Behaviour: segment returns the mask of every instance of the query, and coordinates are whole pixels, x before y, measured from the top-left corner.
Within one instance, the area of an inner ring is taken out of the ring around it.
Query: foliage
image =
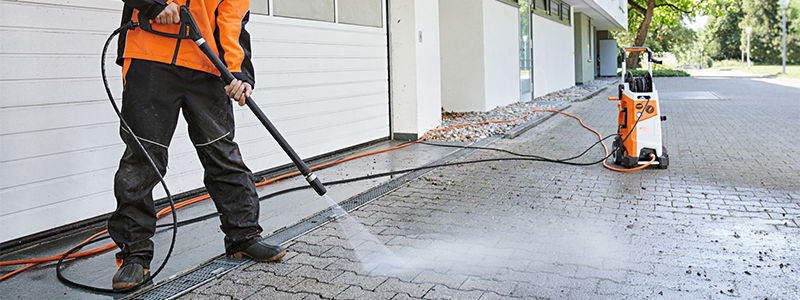
[[[732,0],[730,9],[727,14],[720,16],[710,16],[705,29],[705,49],[708,56],[716,60],[731,59],[737,59],[741,57],[742,46],[741,39],[742,31],[739,27],[739,24],[744,17],[744,13],[741,8],[742,6],[742,0]]]
[[[781,22],[782,16],[782,9],[777,1],[743,1],[742,5],[743,17],[739,24],[739,31],[744,32],[746,27],[752,27],[751,42],[751,60],[755,62],[770,64],[780,64],[782,61],[782,26]],[[800,28],[798,28],[800,16],[800,11],[798,11],[798,5],[794,3],[787,12],[787,63],[800,63]],[[747,34],[741,34],[740,43],[746,45],[747,41]]]
[[[622,45],[643,46],[647,42],[651,28],[660,29],[665,32],[678,28],[682,19],[687,18],[691,19],[699,15],[722,15],[728,7],[728,2],[733,0],[628,0],[629,7],[628,14],[629,27],[628,34],[633,38],[625,42],[632,41]],[[693,36],[689,36],[687,40],[684,33],[676,32],[678,39],[664,39],[661,41],[667,43],[667,47],[673,47],[686,46],[686,41],[697,39]],[[629,60],[629,66],[634,66],[638,64],[638,57],[635,56]]]
[[[649,48],[655,52],[674,52],[679,49],[684,45],[691,44],[698,38],[697,32],[686,27],[680,21],[677,25],[673,25],[658,23],[652,23],[647,38],[643,46]],[[629,31],[615,33],[615,37],[620,45],[633,45],[633,41],[635,34]]]
[[[668,69],[653,70],[653,77],[686,77],[690,76],[690,74],[682,70]],[[628,70],[636,77],[640,77],[647,73],[647,70],[635,69],[637,70]],[[621,76],[621,72],[618,72],[617,76]]]

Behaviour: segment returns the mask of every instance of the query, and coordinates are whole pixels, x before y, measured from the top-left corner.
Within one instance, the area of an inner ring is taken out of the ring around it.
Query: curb
[[[555,113],[546,113],[518,126],[517,126],[503,135],[503,139],[513,139],[525,132],[542,123],[557,114]],[[552,110],[562,111],[567,109],[571,107],[571,104],[568,103],[554,109]]]
[[[546,113],[527,122],[521,125],[514,128],[503,135],[503,139],[513,139],[517,137],[523,133],[537,126],[550,118],[557,113]],[[585,95],[579,99],[572,102],[582,102],[592,98],[606,90],[609,87],[613,85],[613,83],[599,88]],[[571,107],[571,102],[567,103],[552,110],[563,111]]]
[[[571,102],[582,102],[592,98],[606,90],[609,87],[615,84],[617,82],[613,82],[615,83],[612,83],[603,87],[597,89],[589,93],[577,100]]]

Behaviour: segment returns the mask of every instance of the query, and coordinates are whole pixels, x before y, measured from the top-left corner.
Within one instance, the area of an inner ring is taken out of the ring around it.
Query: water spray
[[[396,255],[344,210],[327,193],[326,187],[299,156],[251,98],[247,97],[246,104],[292,161],[299,171],[261,182],[257,186],[266,184],[302,173],[309,185],[300,186],[279,191],[260,197],[260,201],[289,192],[310,188],[326,200],[332,209],[327,221],[339,223],[365,268],[388,274],[399,272],[410,266],[408,262]],[[550,110],[532,110],[515,119],[460,124],[444,128],[436,129],[418,140],[389,148],[349,157],[313,167],[317,170],[364,156],[390,151],[421,143],[434,133],[456,127],[494,123],[511,122],[523,119],[535,112],[548,112],[561,114],[573,118],[579,122],[581,126],[597,135],[598,141],[578,155],[563,159],[555,159],[529,154],[521,154],[502,149],[481,147],[446,145],[433,145],[441,147],[452,147],[499,151],[516,156],[510,157],[451,162],[380,173],[328,182],[329,185],[343,184],[434,168],[500,161],[528,161],[546,162],[576,166],[589,166],[602,163],[606,168],[620,172],[640,170],[652,164],[653,160],[636,168],[624,170],[609,167],[605,162],[621,147],[615,144],[610,153],[603,141],[618,134],[603,137],[596,131],[585,125],[580,118],[563,112]],[[93,291],[107,293],[125,293],[134,291],[145,285],[163,269],[172,253],[178,227],[195,223],[218,216],[217,212],[178,222],[174,209],[208,198],[206,195],[175,204],[163,178],[159,179],[166,192],[169,206],[158,213],[158,217],[172,213],[172,224],[157,225],[157,228],[171,227],[173,229],[171,242],[164,261],[144,283],[126,289],[118,290],[105,289],[81,284],[68,279],[62,275],[62,264],[67,259],[72,259],[107,251],[116,246],[112,244],[89,251],[78,253],[83,247],[110,238],[107,236],[101,237],[106,231],[101,232],[63,253],[52,257],[24,260],[0,262],[0,265],[30,264],[25,267],[0,277],[0,281],[43,262],[56,261],[57,278],[65,284]],[[138,23],[129,22],[114,31],[105,44],[101,58],[101,68],[103,81],[111,104],[119,117],[123,127],[129,128],[115,102],[105,75],[105,59],[109,44],[113,37],[125,30],[134,30],[138,27],[147,32],[171,38],[192,40],[219,71],[224,82],[228,85],[235,78],[220,59],[207,44],[187,7],[181,6],[179,10],[181,25],[178,35],[156,31],[151,28],[149,21]],[[606,154],[602,159],[590,162],[571,162],[585,154],[597,145],[601,145]],[[642,119],[641,115],[633,122],[632,133]],[[623,145],[630,136],[630,131],[621,141]],[[140,143],[140,150],[146,152]],[[649,105],[649,99],[643,106]]]

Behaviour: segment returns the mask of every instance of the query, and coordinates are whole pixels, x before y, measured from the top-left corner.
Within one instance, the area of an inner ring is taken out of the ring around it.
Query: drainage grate
[[[177,275],[154,287],[137,294],[136,293],[123,299],[149,300],[154,299],[174,299],[214,279],[219,277],[248,262],[248,259],[234,259],[221,256],[183,274]]]
[[[245,259],[232,259],[224,256],[220,256],[212,260],[182,274],[171,277],[149,289],[128,296],[122,299],[140,300],[161,299],[174,299],[206,283],[227,273],[249,261]],[[340,203],[341,207],[346,211],[350,212],[372,201],[397,189],[408,182],[424,175],[434,169],[424,169],[405,174],[350,198]],[[274,244],[284,244],[297,238],[329,222],[333,208],[328,208],[296,224],[274,233],[264,239],[268,242]],[[473,149],[461,149],[427,165],[433,165],[446,163],[474,151]],[[473,146],[485,146],[497,140],[499,136],[495,136],[474,143]]]

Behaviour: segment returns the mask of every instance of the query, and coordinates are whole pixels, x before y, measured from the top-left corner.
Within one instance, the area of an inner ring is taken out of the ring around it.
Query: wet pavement
[[[518,161],[500,161],[437,169],[391,193],[288,244],[288,255],[278,264],[249,263],[191,292],[182,299],[324,299],[439,299],[554,298],[585,299],[608,298],[723,299],[727,298],[800,299],[800,142],[797,118],[800,112],[800,89],[764,78],[730,77],[712,73],[708,77],[656,79],[660,92],[708,92],[719,97],[674,97],[662,100],[661,107],[668,119],[663,130],[671,161],[668,170],[652,168],[633,173],[615,173],[597,165],[585,167]],[[500,140],[491,146],[556,158],[573,156],[595,141],[597,137],[579,127],[574,120],[556,117],[513,140]],[[605,135],[615,132],[616,104],[604,99],[615,92],[611,88],[594,99],[573,105],[569,111]],[[504,153],[477,151],[458,160],[509,157]],[[590,162],[604,154],[597,147],[583,159]]]
[[[223,253],[223,234],[219,228],[218,218],[211,219],[179,228],[174,252],[163,272],[155,278],[157,282],[201,264]],[[441,148],[424,145],[415,145],[403,149],[371,156],[315,172],[323,181],[332,181],[357,176],[420,166],[432,162],[457,150],[450,148]],[[54,263],[35,267],[0,283],[0,298],[5,299],[109,299],[115,295],[96,294],[64,286],[56,278]],[[261,201],[260,223],[266,235],[296,223],[311,215],[329,207],[329,203],[310,190],[302,190]],[[113,251],[68,263],[64,273],[66,277],[84,284],[110,288],[112,277],[117,268]],[[99,230],[87,231],[0,256],[0,261],[44,257],[60,254]],[[328,187],[329,195],[341,201],[386,182],[394,176]],[[155,268],[161,264],[168,248],[172,233],[171,228],[157,233],[153,240],[155,244],[155,256],[151,266]],[[207,214],[216,211],[211,201],[207,200],[178,210],[179,221]],[[303,178],[292,178],[258,188],[259,195],[263,196],[287,188],[307,185]],[[367,152],[402,144],[396,141],[384,141],[371,146],[339,154],[336,159],[354,154]],[[0,267],[1,275],[22,266]],[[172,224],[171,215],[159,220],[159,224]],[[86,250],[111,242],[106,241],[90,246]]]

